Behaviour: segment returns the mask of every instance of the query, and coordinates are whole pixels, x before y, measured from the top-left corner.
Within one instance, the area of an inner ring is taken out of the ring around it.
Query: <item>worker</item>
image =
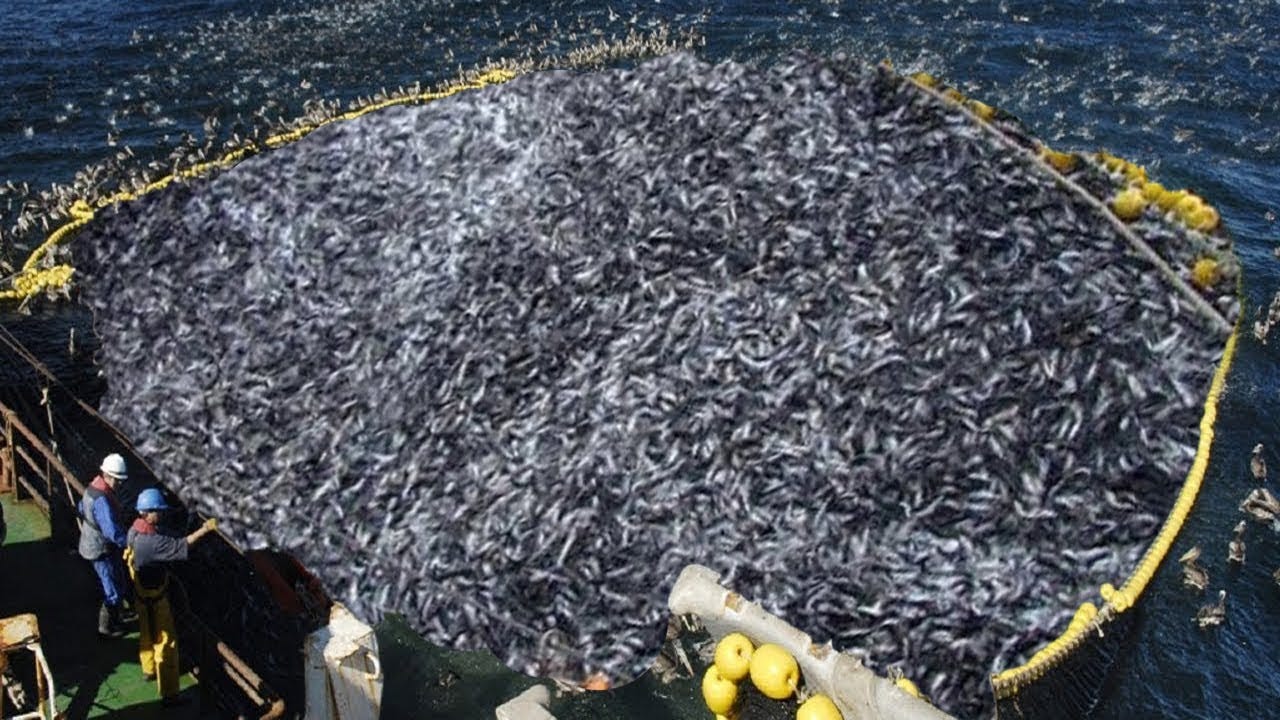
[[[176,630],[167,592],[169,581],[168,563],[188,559],[189,546],[216,528],[216,522],[211,518],[183,539],[158,533],[161,514],[169,508],[161,492],[154,488],[147,488],[138,495],[136,506],[139,516],[128,532],[128,548],[125,553],[126,564],[138,599],[139,619],[139,654],[143,675],[157,679],[162,705],[180,704],[177,643]]]
[[[122,566],[122,553],[127,541],[126,526],[123,522],[121,508],[116,496],[116,490],[128,477],[126,464],[121,455],[113,453],[105,457],[100,466],[100,471],[85,490],[79,505],[80,524],[79,552],[82,557],[91,561],[103,591],[103,601],[99,609],[98,632],[101,637],[116,638],[123,636],[125,622],[131,620],[124,608],[127,593]]]

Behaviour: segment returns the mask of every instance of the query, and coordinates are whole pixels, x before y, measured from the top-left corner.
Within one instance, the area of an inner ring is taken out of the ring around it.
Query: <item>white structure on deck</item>
[[[372,628],[358,619],[343,605],[335,602],[332,607],[328,625],[309,635],[306,642],[306,720],[375,720],[379,718],[384,677],[378,657],[377,641]]]

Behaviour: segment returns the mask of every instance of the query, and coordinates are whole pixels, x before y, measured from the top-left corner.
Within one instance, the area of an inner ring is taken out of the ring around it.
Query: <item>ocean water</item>
[[[1167,187],[1192,187],[1220,209],[1243,265],[1242,300],[1247,322],[1280,288],[1280,224],[1280,2],[1257,0],[1234,2],[928,2],[875,4],[822,2],[485,3],[361,0],[350,2],[0,2],[0,179],[39,188],[70,180],[77,170],[130,147],[138,158],[152,158],[185,133],[226,135],[253,124],[254,115],[293,117],[311,99],[347,100],[417,81],[430,85],[487,59],[553,54],[632,31],[696,32],[704,57],[762,62],[797,49],[845,53],[872,62],[888,58],[902,71],[926,70],[958,86],[964,93],[1018,114],[1037,135],[1058,149],[1108,150],[1139,163]],[[1227,568],[1226,547],[1241,499],[1253,485],[1248,469],[1249,449],[1262,441],[1270,467],[1280,468],[1280,401],[1276,342],[1264,346],[1246,332],[1228,382],[1206,485],[1174,554],[1199,544],[1215,590],[1228,591],[1228,622],[1210,632],[1196,629],[1190,618],[1207,599],[1180,588],[1176,563],[1166,563],[1141,606],[1140,620],[1097,709],[1097,717],[1263,717],[1273,715],[1280,699],[1280,589],[1270,576],[1280,565],[1280,537],[1251,525],[1248,561],[1239,571]]]

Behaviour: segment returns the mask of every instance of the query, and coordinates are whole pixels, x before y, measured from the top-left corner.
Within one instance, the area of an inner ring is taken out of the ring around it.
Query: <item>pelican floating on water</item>
[[[1234,528],[1234,536],[1229,545],[1228,561],[1243,564],[1245,557],[1245,544],[1243,538],[1246,525],[1245,521],[1241,520]]]
[[[1216,626],[1222,623],[1225,618],[1225,604],[1226,590],[1220,590],[1217,603],[1201,607],[1196,616],[1195,620],[1201,628]]]
[[[1186,552],[1179,560],[1183,569],[1183,585],[1199,592],[1204,590],[1209,581],[1207,570],[1197,562],[1201,552],[1197,545]]]
[[[1275,521],[1280,514],[1280,501],[1265,488],[1257,488],[1250,493],[1240,505],[1240,510],[1249,515],[1259,522],[1268,523]]]

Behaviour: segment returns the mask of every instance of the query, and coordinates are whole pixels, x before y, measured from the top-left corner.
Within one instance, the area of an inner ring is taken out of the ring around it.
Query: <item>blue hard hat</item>
[[[169,510],[169,508],[160,490],[155,488],[146,488],[138,495],[136,503],[136,510],[140,512]]]

